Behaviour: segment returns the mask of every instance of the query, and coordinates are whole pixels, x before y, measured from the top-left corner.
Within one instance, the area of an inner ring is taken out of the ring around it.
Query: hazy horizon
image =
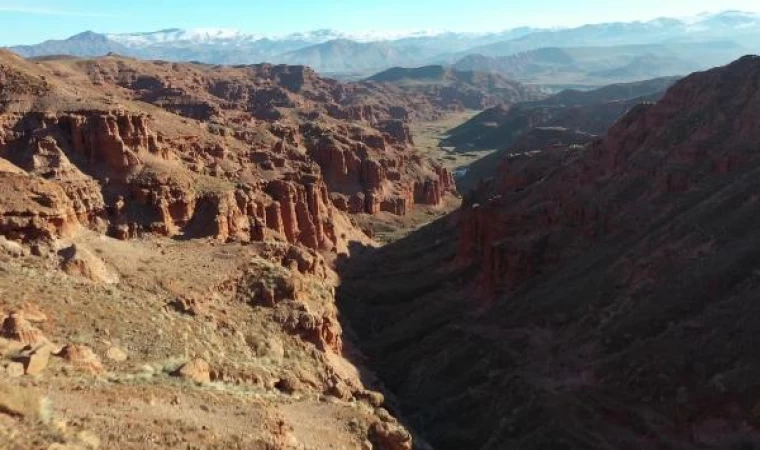
[[[61,39],[88,30],[103,33],[147,32],[171,28],[235,29],[243,33],[273,36],[322,29],[330,29],[350,34],[360,34],[369,32],[395,34],[420,31],[489,32],[521,27],[570,27],[603,22],[628,22],[654,19],[660,17],[686,17],[729,10],[760,12],[760,5],[755,1],[725,1],[718,8],[708,6],[703,2],[676,0],[667,3],[647,0],[621,6],[598,0],[570,4],[556,0],[538,0],[529,4],[507,5],[497,0],[477,0],[464,5],[449,0],[441,1],[422,0],[410,5],[399,0],[353,2],[322,0],[285,0],[278,2],[247,4],[231,0],[219,0],[212,2],[168,0],[160,3],[135,0],[126,5],[105,3],[92,0],[38,1],[33,8],[14,1],[0,1],[0,25],[5,31],[0,38],[0,46],[38,43],[50,39]]]

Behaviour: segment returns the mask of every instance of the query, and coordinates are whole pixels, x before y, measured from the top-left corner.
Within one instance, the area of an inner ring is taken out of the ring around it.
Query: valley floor
[[[454,113],[440,120],[415,122],[411,124],[410,128],[415,141],[415,147],[432,160],[453,172],[463,169],[497,149],[490,149],[467,152],[456,151],[451,147],[442,147],[441,142],[447,135],[448,131],[468,121],[477,115],[482,111],[467,110],[458,113]]]

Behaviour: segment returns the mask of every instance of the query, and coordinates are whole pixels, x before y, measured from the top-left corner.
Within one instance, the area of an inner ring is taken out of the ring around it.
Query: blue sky
[[[525,25],[540,26],[568,26],[617,20],[626,21],[658,17],[691,15],[706,11],[737,9],[760,12],[760,0],[719,1],[675,0],[534,0],[526,1],[492,0],[116,0],[0,0],[0,45],[12,45],[66,37],[85,30],[111,33],[155,30],[174,27],[185,28],[234,28],[253,33],[278,34],[324,28],[353,32],[368,30],[383,31],[405,31],[429,29],[463,31],[491,31]]]

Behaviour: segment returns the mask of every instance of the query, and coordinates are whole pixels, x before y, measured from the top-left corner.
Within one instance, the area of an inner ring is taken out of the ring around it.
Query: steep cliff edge
[[[757,368],[760,362],[752,349],[759,336],[752,323],[760,314],[756,304],[758,263],[756,223],[760,142],[760,57],[746,57],[726,67],[692,75],[676,83],[658,103],[636,106],[610,130],[606,137],[584,148],[547,150],[514,155],[503,160],[493,182],[481,186],[459,211],[398,242],[346,263],[339,297],[351,327],[413,426],[420,430],[438,449],[564,448],[573,449],[738,448],[757,445]]]

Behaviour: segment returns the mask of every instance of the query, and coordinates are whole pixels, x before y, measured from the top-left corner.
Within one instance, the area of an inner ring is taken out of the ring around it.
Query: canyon
[[[232,66],[140,60],[113,54],[93,59],[54,57],[28,59],[0,50],[0,448],[67,450],[102,448],[413,449],[650,449],[753,448],[758,441],[755,340],[757,179],[760,108],[760,57],[746,56],[726,66],[695,74],[551,95],[496,74],[457,71],[440,66],[390,70],[360,82],[343,82],[324,77],[307,67],[265,64]],[[419,125],[462,116],[471,119],[447,132],[436,149],[417,145]],[[466,168],[457,166],[463,152],[497,150]]]

